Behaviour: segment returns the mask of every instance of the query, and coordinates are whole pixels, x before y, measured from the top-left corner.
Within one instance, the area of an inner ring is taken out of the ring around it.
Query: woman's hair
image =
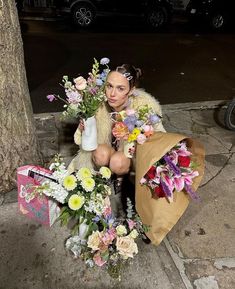
[[[136,87],[138,86],[139,78],[141,77],[142,73],[140,68],[135,68],[133,65],[129,64],[123,64],[117,67],[114,69],[110,71],[116,71],[120,73],[124,76],[125,76],[127,80],[128,80],[130,85],[130,89],[134,87],[135,85]]]

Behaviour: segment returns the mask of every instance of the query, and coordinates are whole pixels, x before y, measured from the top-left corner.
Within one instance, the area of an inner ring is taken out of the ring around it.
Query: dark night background
[[[151,32],[140,19],[117,18],[113,17],[98,19],[93,27],[86,29],[75,28],[68,17],[55,15],[54,9],[39,9],[32,8],[20,13],[20,20],[25,56],[26,71],[33,107],[35,113],[59,111],[63,109],[60,102],[49,103],[46,98],[46,94],[57,93],[64,94],[59,84],[64,74],[72,78],[82,74],[85,78],[91,68],[93,57],[97,58],[106,57],[110,58],[113,65],[120,63],[132,63],[143,70],[141,86],[151,93],[164,104],[230,99],[234,96],[235,90],[234,80],[235,76],[235,43],[234,28],[229,28],[222,33],[215,33],[204,27],[191,27],[186,18],[183,11],[175,11],[170,26],[159,32]]]

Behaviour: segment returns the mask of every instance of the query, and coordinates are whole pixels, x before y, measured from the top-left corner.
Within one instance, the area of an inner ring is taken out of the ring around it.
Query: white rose
[[[116,246],[119,253],[119,254],[123,256],[123,258],[127,259],[128,257],[133,258],[133,255],[138,253],[138,249],[137,245],[134,240],[134,239],[128,236],[124,236],[126,237],[117,237],[117,239]]]
[[[101,238],[101,233],[98,231],[93,232],[88,238],[87,245],[87,246],[93,250],[99,250],[99,246]]]
[[[130,232],[129,236],[134,239],[137,238],[138,234],[138,233],[136,229],[134,229]]]
[[[116,227],[116,231],[118,236],[122,236],[128,233],[127,232],[127,231],[125,226],[121,225],[120,225]]]
[[[87,81],[81,76],[78,77],[74,79],[75,86],[77,90],[83,90],[85,89],[87,85]]]

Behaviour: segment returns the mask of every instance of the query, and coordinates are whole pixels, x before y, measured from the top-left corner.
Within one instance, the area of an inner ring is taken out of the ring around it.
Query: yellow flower
[[[134,134],[130,134],[128,137],[128,142],[132,142],[136,140],[137,138],[138,137]]]
[[[111,176],[111,171],[108,167],[104,167],[104,166],[100,168],[99,173],[101,174],[102,178],[109,179]]]
[[[132,132],[132,134],[136,136],[136,137],[141,133],[140,130],[141,129],[135,128],[134,128]]]
[[[63,181],[63,185],[65,188],[66,189],[69,191],[70,191],[76,188],[77,184],[77,180],[75,176],[73,175],[68,175],[70,176],[66,176]]]
[[[82,180],[81,184],[83,188],[86,192],[90,192],[93,191],[93,190],[95,186],[95,182],[93,178],[86,178]]]
[[[75,194],[73,194],[69,199],[68,204],[69,208],[73,210],[79,210],[83,205],[85,201],[85,198],[82,196]]]
[[[91,171],[90,170],[90,169],[83,167],[85,168],[82,168],[77,172],[76,177],[79,179],[77,180],[82,180],[86,178],[90,178],[92,175]]]

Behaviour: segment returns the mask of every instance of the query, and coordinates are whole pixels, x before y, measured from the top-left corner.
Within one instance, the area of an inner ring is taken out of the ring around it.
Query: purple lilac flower
[[[165,155],[163,158],[168,166],[170,167],[176,176],[180,176],[181,174],[181,172],[179,168],[171,161],[170,157],[169,157]]]
[[[107,65],[110,61],[110,59],[106,57],[105,57],[101,59],[100,62],[101,65]]]
[[[52,94],[50,95],[48,95],[46,96],[49,101],[51,102],[57,98]]]
[[[149,117],[149,121],[153,124],[155,124],[159,122],[160,121],[160,117],[156,114],[151,114]]]

